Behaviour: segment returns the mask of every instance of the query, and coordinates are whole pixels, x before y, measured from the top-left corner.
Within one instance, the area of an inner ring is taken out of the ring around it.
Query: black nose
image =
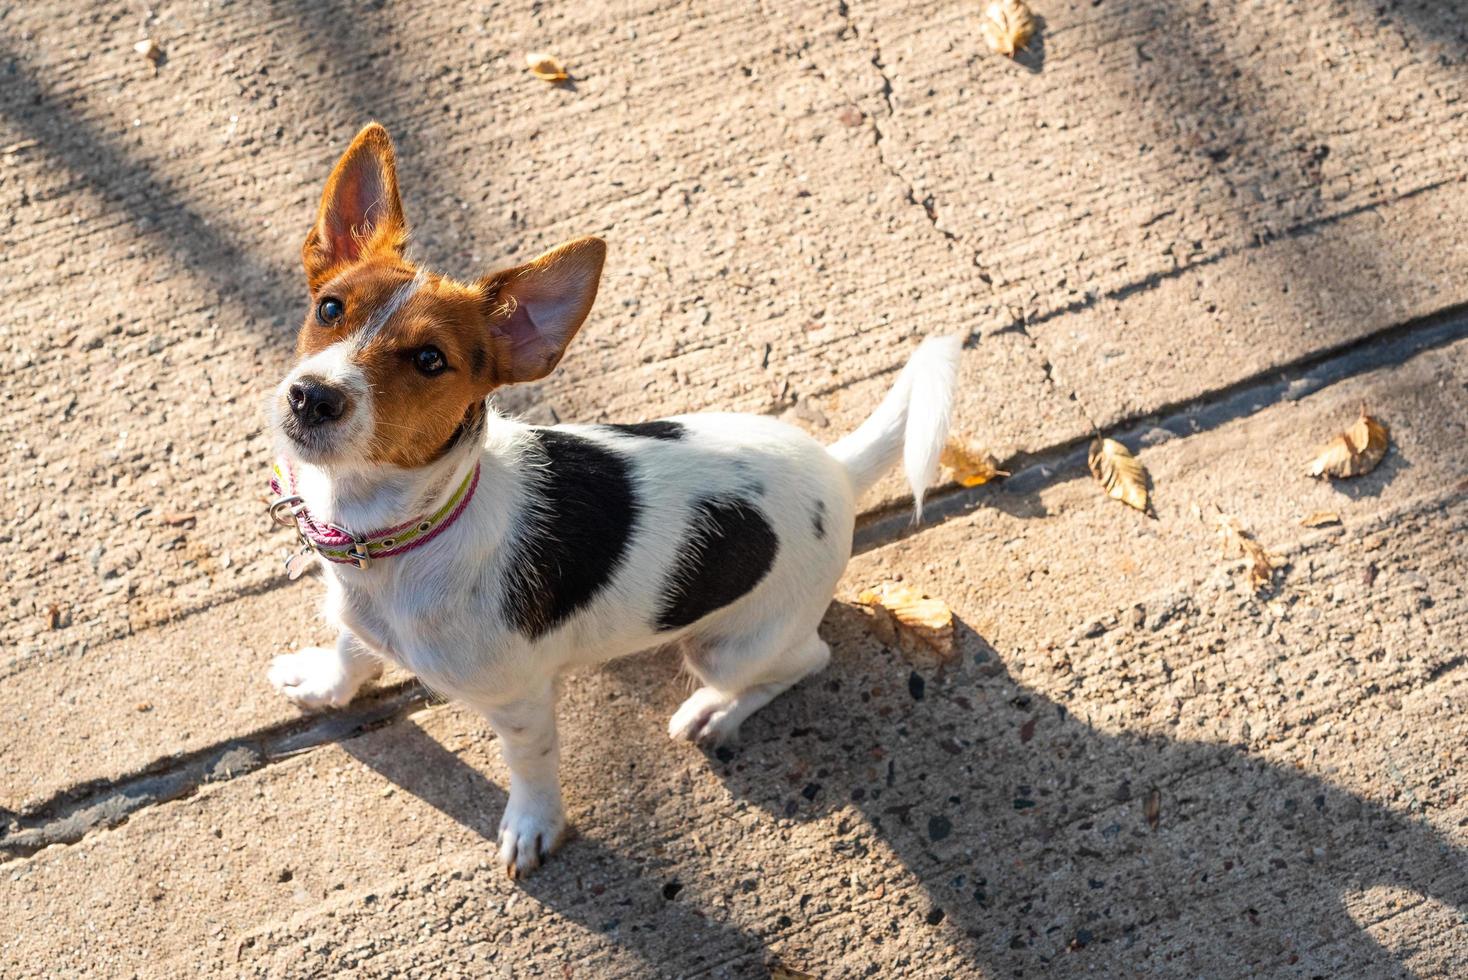
[[[346,396],[340,391],[315,378],[304,378],[288,387],[287,400],[293,414],[298,421],[307,426],[316,426],[338,419],[346,407]]]

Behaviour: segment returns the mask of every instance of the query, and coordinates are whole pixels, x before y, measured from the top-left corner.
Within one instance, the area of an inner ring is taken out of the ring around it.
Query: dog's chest
[[[443,571],[405,565],[385,575],[356,577],[342,583],[340,616],[342,623],[374,651],[431,682],[450,682],[444,674],[466,660],[483,658],[501,644],[505,633],[491,603],[485,601],[486,590],[471,582],[462,581]]]

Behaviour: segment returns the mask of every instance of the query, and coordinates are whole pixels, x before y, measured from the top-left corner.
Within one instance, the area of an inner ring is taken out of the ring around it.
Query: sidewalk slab
[[[496,976],[567,968],[592,975],[750,976],[773,957],[822,975],[930,970],[937,974],[1152,972],[1171,977],[1354,967],[1379,972],[1407,960],[1432,974],[1468,965],[1466,803],[1451,778],[1468,678],[1454,654],[1468,638],[1464,552],[1440,546],[1468,530],[1461,464],[1445,450],[1460,440],[1468,343],[1459,343],[1140,454],[1156,482],[1157,520],[1127,511],[1080,477],[996,503],[855,560],[842,596],[893,572],[951,602],[961,622],[959,660],[945,671],[913,664],[877,643],[861,609],[838,601],[825,622],[834,666],[753,718],[739,747],[718,756],[666,743],[664,722],[687,689],[665,654],[632,658],[568,681],[563,709],[568,806],[581,833],[545,871],[516,886],[492,870],[490,841],[503,800],[504,771],[481,724],[458,706],[435,707],[383,729],[294,757],[135,815],[127,824],[7,865],[0,896],[10,910],[0,941],[9,976],[61,968],[297,976],[345,968],[370,977],[417,969]],[[1306,430],[1365,399],[1393,426],[1394,450],[1374,475],[1337,488],[1301,477],[1296,459],[1320,438]],[[1256,598],[1188,511],[1190,500],[1221,504],[1290,563],[1275,592]],[[1300,529],[1299,517],[1324,505],[1341,511],[1341,528]],[[49,900],[84,873],[91,887],[64,909]],[[1063,560],[1065,542],[1109,561]]]
[[[221,603],[202,613],[20,671],[0,683],[0,710],[8,720],[8,747],[0,757],[0,809],[23,816],[70,789],[135,774],[194,751],[300,718],[302,714],[267,683],[266,672],[272,655],[333,640],[317,613],[320,584],[312,578],[258,595]]]

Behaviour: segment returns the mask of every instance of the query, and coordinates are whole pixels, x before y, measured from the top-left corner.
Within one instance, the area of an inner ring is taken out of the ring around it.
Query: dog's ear
[[[597,237],[584,237],[552,248],[528,263],[487,277],[481,282],[497,370],[497,379],[502,383],[527,382],[542,379],[556,367],[569,344],[585,320],[595,300],[606,251],[605,243]]]
[[[335,269],[377,251],[388,250],[401,254],[406,243],[407,233],[398,192],[393,147],[386,129],[374,122],[360,131],[332,171],[320,203],[317,219],[303,246],[303,258],[310,286],[314,291]]]

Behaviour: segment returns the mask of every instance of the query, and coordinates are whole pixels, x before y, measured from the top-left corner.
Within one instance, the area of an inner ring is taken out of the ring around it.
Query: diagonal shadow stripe
[[[247,322],[258,323],[283,316],[290,304],[282,300],[297,293],[288,271],[265,262],[220,230],[221,217],[204,214],[191,202],[185,187],[139,160],[115,136],[65,103],[65,99],[48,91],[7,38],[0,38],[0,117],[26,137],[37,141],[39,150],[86,183],[87,189],[108,204],[119,208],[206,289],[216,294],[220,300],[240,304]]]

